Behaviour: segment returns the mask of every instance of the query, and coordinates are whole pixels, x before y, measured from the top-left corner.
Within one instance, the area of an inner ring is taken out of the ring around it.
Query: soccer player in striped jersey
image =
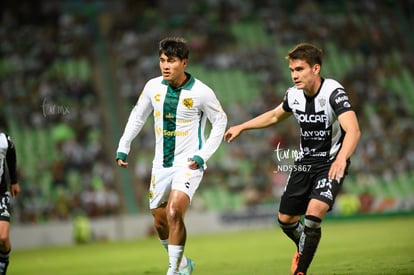
[[[194,268],[192,261],[184,256],[184,248],[186,240],[186,228],[184,222],[185,213],[202,179],[206,166],[207,161],[219,147],[227,124],[227,117],[220,103],[212,89],[186,71],[189,55],[189,47],[183,38],[172,37],[163,39],[159,44],[159,64],[162,75],[152,79],[147,82],[136,104],[132,110],[117,149],[116,159],[119,167],[128,167],[127,159],[131,143],[142,128],[148,116],[152,113],[154,118],[155,146],[151,180],[149,190],[149,202],[154,221],[154,226],[157,232],[161,243],[167,249],[169,257],[169,268],[166,274],[191,274]],[[207,139],[203,136],[207,120],[211,123],[212,128]]]
[[[229,142],[233,141],[244,130],[264,128],[280,123],[293,114],[300,127],[300,148],[297,159],[291,167],[288,181],[279,206],[278,221],[283,231],[296,245],[297,250],[292,261],[291,270],[292,274],[303,275],[307,272],[315,253],[321,237],[321,223],[324,216],[332,208],[336,196],[339,192],[350,163],[350,158],[356,148],[360,135],[359,127],[356,115],[351,106],[346,92],[340,83],[332,79],[325,79],[320,76],[320,72],[322,64],[322,51],[311,44],[304,43],[298,45],[288,53],[287,58],[294,86],[288,89],[282,103],[274,109],[266,112],[244,123],[232,127],[227,130],[224,137]],[[299,220],[304,214],[304,224]]]
[[[9,261],[9,257],[11,249],[10,232],[10,194],[14,199],[20,191],[20,187],[17,180],[16,161],[16,150],[11,138],[6,133],[0,133],[0,275],[6,274]],[[6,181],[6,173],[7,169],[9,173],[10,185]]]

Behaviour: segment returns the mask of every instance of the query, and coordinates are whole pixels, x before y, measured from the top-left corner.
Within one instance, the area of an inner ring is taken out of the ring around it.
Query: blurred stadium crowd
[[[14,204],[15,218],[22,223],[36,223],[68,219],[82,212],[91,218],[126,213],[126,200],[133,200],[139,209],[146,208],[146,191],[149,177],[153,147],[152,125],[147,125],[133,144],[129,173],[134,192],[127,195],[114,160],[115,149],[130,110],[147,79],[158,75],[157,42],[165,36],[184,36],[190,42],[191,48],[189,71],[215,89],[228,115],[230,126],[275,107],[282,99],[286,88],[291,86],[288,69],[284,57],[288,49],[300,42],[311,42],[321,47],[325,53],[322,75],[337,79],[344,84],[360,120],[362,139],[352,162],[351,173],[343,192],[358,196],[358,212],[402,211],[414,209],[414,143],[413,137],[414,92],[413,36],[414,16],[414,1],[325,1],[321,0],[293,1],[240,1],[234,0],[176,1],[1,1],[0,43],[1,127],[14,138],[18,152],[19,173],[22,192]],[[195,212],[210,209],[222,211],[267,205],[274,208],[284,186],[288,171],[276,171],[278,163],[274,151],[277,147],[292,151],[297,145],[297,125],[291,120],[275,128],[247,133],[232,145],[224,144],[210,161],[208,170],[193,205]]]

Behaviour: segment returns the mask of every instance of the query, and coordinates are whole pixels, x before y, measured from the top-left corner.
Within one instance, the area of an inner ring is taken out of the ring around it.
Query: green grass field
[[[328,220],[323,223],[321,243],[310,269],[309,274],[410,274],[414,274],[414,215],[402,217],[392,217],[340,220]],[[59,247],[52,247],[13,251],[8,275],[45,275],[86,274],[90,275],[101,274],[165,274],[168,263],[167,253],[161,246],[157,238],[138,240]],[[289,274],[291,258],[294,252],[294,245],[283,234],[279,227],[270,229],[242,231],[230,233],[205,235],[188,235],[186,254],[195,260],[195,275],[245,275],[266,275]]]

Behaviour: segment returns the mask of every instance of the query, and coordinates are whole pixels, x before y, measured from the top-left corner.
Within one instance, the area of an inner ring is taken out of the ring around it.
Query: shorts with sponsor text
[[[10,193],[8,192],[6,192],[0,196],[0,220],[5,221],[9,221],[10,223]]]
[[[289,176],[285,190],[281,198],[279,210],[280,213],[290,215],[305,215],[308,204],[311,199],[316,199],[324,202],[328,204],[331,210],[337,195],[340,191],[345,176],[341,178],[339,182],[336,180],[328,180],[328,174],[331,164],[313,164],[309,170],[310,171],[292,171]]]
[[[178,190],[183,192],[189,196],[190,204],[195,193],[198,188],[203,176],[203,171],[200,169],[193,170],[185,166],[181,167],[155,168],[152,169],[152,173],[149,191],[149,205],[150,209],[154,209],[158,207],[162,204],[168,201],[171,190]]]

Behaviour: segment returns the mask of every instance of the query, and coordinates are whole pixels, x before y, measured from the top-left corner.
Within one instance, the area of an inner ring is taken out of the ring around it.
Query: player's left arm
[[[342,128],[345,132],[345,134],[340,151],[338,153],[335,160],[332,164],[330,170],[328,174],[329,179],[331,180],[335,179],[339,181],[344,175],[347,161],[351,156],[355,150],[357,146],[361,134],[360,132],[359,125],[356,114],[352,109],[343,113],[338,116],[338,120]]]
[[[204,169],[205,163],[213,154],[218,148],[222,141],[223,136],[227,125],[227,116],[222,107],[220,102],[212,91],[207,91],[203,98],[202,109],[212,126],[210,133],[205,143],[199,151],[195,153],[190,164],[190,169],[199,168]]]
[[[20,191],[20,187],[17,178],[17,162],[16,151],[15,146],[12,140],[9,136],[7,136],[8,148],[6,154],[6,160],[9,173],[10,181],[10,190],[12,197],[16,197],[17,195]]]

